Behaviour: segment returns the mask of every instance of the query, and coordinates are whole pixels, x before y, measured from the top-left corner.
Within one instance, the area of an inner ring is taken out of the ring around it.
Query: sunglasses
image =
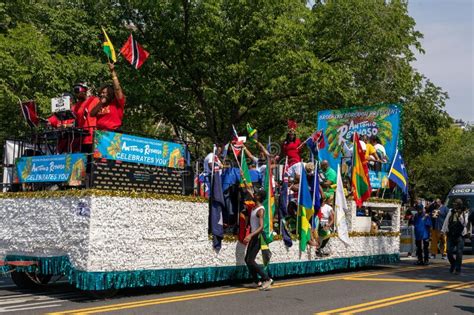
[[[74,86],[73,89],[74,93],[75,93],[78,94],[76,93],[86,92],[87,90],[88,89],[82,86]]]

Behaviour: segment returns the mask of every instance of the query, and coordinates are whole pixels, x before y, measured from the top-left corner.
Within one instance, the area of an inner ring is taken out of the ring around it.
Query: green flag
[[[241,170],[243,174],[242,175],[240,181],[240,186],[244,188],[247,186],[248,187],[252,188],[252,183],[250,175],[248,166],[246,160],[245,156],[245,152],[246,151],[242,150],[241,155]]]
[[[264,218],[263,235],[266,245],[273,241],[273,220],[275,212],[275,201],[272,182],[272,170],[271,168],[270,159],[267,159],[267,163],[265,179],[264,188],[266,192],[266,198],[264,202],[264,207],[265,209],[264,214]]]

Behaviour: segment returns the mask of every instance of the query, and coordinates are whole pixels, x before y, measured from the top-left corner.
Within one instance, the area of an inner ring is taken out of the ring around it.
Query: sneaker
[[[261,290],[265,291],[270,289],[272,284],[272,281],[274,280],[270,279],[268,280],[263,282],[262,286],[260,290]]]
[[[417,265],[423,265],[424,264],[423,261],[418,261],[414,264]]]
[[[447,256],[446,255],[442,255],[442,260],[447,260]]]
[[[423,263],[423,265],[429,265],[430,264],[429,260],[425,260]]]
[[[454,275],[460,275],[461,272],[459,270],[455,270],[454,273]]]
[[[259,281],[257,284],[257,286],[258,288],[262,287],[262,281]]]
[[[432,254],[431,256],[430,254],[430,259],[435,259],[436,257],[436,255]]]

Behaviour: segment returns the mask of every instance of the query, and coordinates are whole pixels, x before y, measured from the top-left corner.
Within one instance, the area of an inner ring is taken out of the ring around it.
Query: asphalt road
[[[49,285],[40,292],[18,291],[8,279],[0,278],[0,314],[42,314],[46,313],[63,314],[79,313],[84,314],[100,313],[121,314],[319,314],[354,313],[380,314],[474,314],[474,255],[465,255],[462,275],[449,274],[447,261],[438,259],[428,266],[413,266],[414,259],[403,259],[399,265],[385,266],[351,272],[325,274],[311,277],[305,277],[277,280],[271,290],[263,292],[252,288],[250,284],[240,283],[230,285],[189,288],[177,287],[164,290],[155,288],[121,290],[116,297],[105,300],[96,300],[62,282]]]

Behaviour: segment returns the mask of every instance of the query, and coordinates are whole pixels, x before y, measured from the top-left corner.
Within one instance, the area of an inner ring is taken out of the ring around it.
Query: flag
[[[397,149],[388,178],[392,181],[399,186],[405,195],[408,193],[408,177],[404,162],[400,153]]]
[[[300,243],[300,251],[305,251],[308,243],[311,238],[311,233],[310,220],[314,212],[313,203],[310,192],[305,170],[302,162],[301,167],[298,204],[298,213],[297,217],[298,221],[298,228],[297,232],[299,237]]]
[[[234,125],[232,125],[233,131],[233,138],[231,142],[232,148],[235,156],[237,159],[239,155],[242,150],[245,140],[246,140],[245,137],[239,137]]]
[[[287,211],[288,203],[288,179],[289,175],[288,170],[288,157],[286,157],[285,164],[283,172],[282,184],[280,188],[280,195],[279,204],[278,211],[279,209],[280,227],[280,231],[282,235],[285,246],[290,247],[292,246],[292,242],[290,234],[287,228],[285,219],[288,215],[288,209]]]
[[[338,236],[345,244],[349,244],[350,242],[346,217],[346,212],[348,212],[347,200],[345,196],[340,167],[338,164],[337,179],[337,184],[335,200],[335,214],[336,220],[335,224],[338,232]]]
[[[252,128],[248,122],[247,125],[246,125],[249,138],[250,141],[255,142],[256,142],[258,137],[257,130]]]
[[[225,206],[224,198],[222,188],[222,183],[220,173],[218,170],[214,175],[212,180],[211,199],[210,197],[211,207],[210,221],[211,225],[211,232],[213,236],[213,246],[215,250],[220,250],[222,240],[224,235],[223,220],[223,209]]]
[[[240,181],[240,186],[243,188],[247,187],[252,188],[252,181],[250,175],[248,166],[246,160],[245,156],[245,152],[242,152],[241,159],[241,170],[243,174],[242,175]]]
[[[103,50],[110,60],[112,60],[112,61],[114,64],[117,60],[115,52],[113,45],[108,36],[104,28],[102,26],[102,30],[104,35]]]
[[[28,125],[32,128],[37,127],[39,123],[39,119],[37,115],[37,109],[35,101],[31,100],[30,101],[20,102],[21,109],[24,117]]]
[[[321,205],[321,196],[319,187],[320,187],[318,172],[318,167],[317,165],[314,174],[314,176],[312,188],[313,196],[313,202],[314,212],[317,213],[319,212]],[[319,221],[317,216],[313,214],[312,225],[312,229],[316,229],[316,231],[319,227]]]
[[[357,206],[359,207],[363,205],[361,204],[370,197],[371,193],[371,187],[369,179],[367,162],[365,160],[365,155],[360,145],[358,134],[354,133],[353,147],[352,180],[352,184],[353,196]]]
[[[306,144],[310,151],[312,155],[316,158],[318,158],[318,154],[319,150],[324,148],[325,144],[323,132],[324,131],[320,130],[315,132],[306,140]]]
[[[266,192],[266,198],[264,201],[264,207],[265,211],[264,214],[264,218],[263,233],[262,233],[265,243],[268,244],[273,241],[273,220],[275,213],[275,200],[272,182],[273,181],[272,174],[271,162],[268,157],[267,163],[265,179],[264,188]]]
[[[238,138],[234,140],[233,139],[231,144],[234,155],[238,158],[243,148],[246,138],[244,137],[238,137]]]
[[[121,49],[120,52],[124,57],[135,69],[139,69],[143,64],[148,57],[150,53],[143,49],[143,47],[134,39],[131,33],[128,39]]]

